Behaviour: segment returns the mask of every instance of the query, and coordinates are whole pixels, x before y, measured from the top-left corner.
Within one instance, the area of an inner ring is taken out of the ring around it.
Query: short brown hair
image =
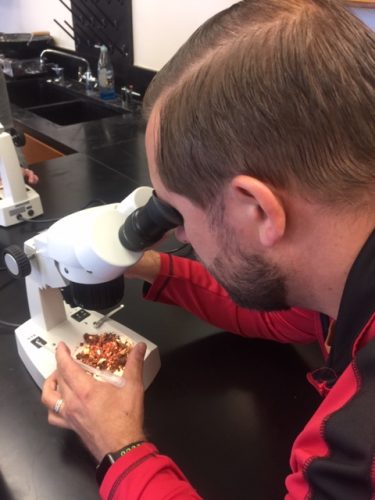
[[[322,201],[332,203],[352,203],[375,190],[375,34],[348,11],[342,2],[334,0],[244,0],[212,17],[196,31],[152,81],[144,100],[145,111],[148,115],[157,101],[160,105],[160,123],[158,139],[157,162],[160,177],[168,189],[188,197],[202,207],[210,206],[227,181],[237,174],[247,174],[281,189],[296,187]]]

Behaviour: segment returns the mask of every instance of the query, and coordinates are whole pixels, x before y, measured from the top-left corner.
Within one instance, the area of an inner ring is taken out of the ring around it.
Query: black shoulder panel
[[[353,367],[357,378],[358,390],[352,399],[341,409],[329,417],[324,424],[323,435],[329,449],[329,457],[314,459],[305,472],[305,476],[310,486],[311,500],[370,500],[373,496],[374,491],[371,476],[375,447],[375,338],[363,348],[353,362]]]

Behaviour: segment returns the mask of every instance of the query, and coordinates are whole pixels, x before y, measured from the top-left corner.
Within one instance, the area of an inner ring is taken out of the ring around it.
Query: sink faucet
[[[134,111],[139,107],[140,101],[138,100],[141,96],[141,94],[137,92],[134,91],[133,85],[128,85],[130,86],[125,86],[121,87],[121,96],[122,102],[124,107],[130,111]]]
[[[81,66],[79,66],[78,73],[78,81],[82,82],[85,78],[86,84],[86,88],[89,88],[93,79],[91,69],[88,60],[82,57],[71,54],[53,49],[46,49],[41,52],[40,57],[40,64],[42,68],[44,64],[44,56],[48,54],[54,54],[75,60],[86,65],[86,72],[83,73]]]

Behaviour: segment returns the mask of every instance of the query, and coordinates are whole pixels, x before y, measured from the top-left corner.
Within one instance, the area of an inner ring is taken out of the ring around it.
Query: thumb
[[[144,358],[146,351],[147,347],[145,343],[141,342],[134,346],[128,356],[124,371],[124,376],[128,381],[132,380],[134,381],[138,381],[143,379],[143,368]]]
[[[58,349],[60,352],[64,352],[66,354],[70,356],[71,353],[69,347],[62,341],[61,340],[58,344],[56,351],[57,353]]]
[[[85,373],[83,369],[72,359],[69,348],[64,342],[59,342],[56,352],[57,370],[58,368],[59,375],[64,382],[71,387],[74,387],[82,381],[82,377],[85,377]]]

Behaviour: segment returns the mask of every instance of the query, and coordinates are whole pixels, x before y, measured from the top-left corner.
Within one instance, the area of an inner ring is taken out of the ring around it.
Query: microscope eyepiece
[[[157,198],[156,194],[154,191],[152,196],[144,206],[137,209],[129,216],[119,230],[119,237],[123,246],[129,250],[134,251],[141,251],[151,246],[160,240],[166,232],[182,224],[183,220],[179,212],[168,204]]]

